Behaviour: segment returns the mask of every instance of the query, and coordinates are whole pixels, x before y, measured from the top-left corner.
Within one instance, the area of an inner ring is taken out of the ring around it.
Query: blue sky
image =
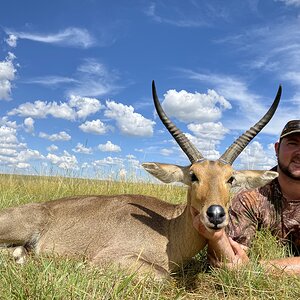
[[[193,0],[179,1],[113,1],[69,1],[65,0],[41,1],[10,1],[2,3],[0,13],[0,171],[24,174],[66,175],[105,178],[109,175],[113,177],[134,177],[145,176],[140,167],[141,162],[154,161],[184,165],[190,163],[164,128],[154,112],[151,93],[151,80],[155,80],[159,97],[166,112],[207,158],[217,159],[240,134],[251,126],[265,113],[275,97],[279,84],[283,85],[283,96],[278,109],[272,120],[239,157],[235,163],[235,168],[268,169],[276,163],[273,149],[273,145],[285,123],[291,119],[299,119],[300,97],[300,0],[197,1]]]

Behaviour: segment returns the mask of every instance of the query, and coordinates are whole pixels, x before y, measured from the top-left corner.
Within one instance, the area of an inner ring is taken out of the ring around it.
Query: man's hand
[[[236,242],[227,236],[224,229],[216,230],[208,230],[201,221],[198,212],[191,206],[191,212],[193,219],[193,226],[204,238],[208,240],[208,257],[210,262],[212,266],[219,267],[225,266],[231,269],[234,269],[249,262],[249,259],[245,250],[243,247],[247,248],[246,247]]]
[[[249,258],[245,250],[246,247],[233,240],[233,239],[229,237],[229,242],[235,255],[231,262],[226,263],[226,266],[231,269],[234,269],[249,262]]]

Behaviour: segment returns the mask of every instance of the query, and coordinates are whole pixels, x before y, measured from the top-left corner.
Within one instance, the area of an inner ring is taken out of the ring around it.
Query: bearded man
[[[227,267],[237,267],[242,264],[248,262],[247,249],[251,247],[251,243],[257,231],[263,229],[267,229],[283,243],[289,243],[295,257],[290,257],[260,262],[270,270],[279,269],[289,273],[293,273],[300,274],[300,166],[300,120],[292,120],[287,123],[282,131],[278,142],[275,143],[275,148],[278,164],[272,170],[278,172],[279,176],[264,187],[239,193],[232,201],[231,208],[229,212],[230,220],[226,230],[220,230],[216,232],[210,232],[203,226],[199,218],[195,214],[194,221],[194,226],[208,241],[208,253],[211,264],[215,266],[222,266],[226,261]]]

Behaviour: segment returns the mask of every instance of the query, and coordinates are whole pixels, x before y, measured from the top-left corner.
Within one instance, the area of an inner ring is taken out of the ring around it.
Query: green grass
[[[11,255],[0,253],[0,299],[127,299],[247,299],[300,299],[300,281],[298,277],[281,274],[267,276],[257,262],[260,259],[279,258],[287,255],[287,249],[278,244],[269,232],[261,232],[257,236],[251,250],[251,264],[245,268],[235,271],[224,269],[208,269],[206,259],[206,249],[199,253],[185,269],[175,274],[170,281],[156,282],[149,278],[140,279],[134,274],[128,274],[123,271],[109,268],[105,269],[93,268],[81,258],[75,260],[58,257],[30,256],[27,263],[21,266],[14,263]],[[157,185],[149,183],[142,183],[90,180],[54,177],[0,175],[0,208],[8,207],[30,202],[39,202],[72,195],[133,193],[155,196],[173,203],[179,203],[186,200],[186,189],[182,187],[169,185]]]

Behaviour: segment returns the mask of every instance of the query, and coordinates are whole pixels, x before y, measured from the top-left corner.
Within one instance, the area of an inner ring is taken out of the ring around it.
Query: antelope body
[[[281,93],[281,86],[271,107],[258,123],[234,142],[218,160],[214,161],[206,160],[179,129],[167,117],[161,107],[156,94],[155,86],[153,81],[153,95],[155,107],[161,120],[191,161],[191,165],[186,167],[157,163],[144,163],[143,167],[154,176],[164,182],[180,182],[188,185],[187,200],[186,204],[174,205],[149,196],[138,195],[94,196],[76,196],[40,203],[33,203],[5,209],[0,212],[0,247],[17,247],[13,253],[18,262],[23,262],[26,256],[27,251],[32,251],[38,254],[47,253],[68,256],[84,256],[94,264],[101,266],[108,264],[113,264],[125,268],[132,268],[140,273],[146,273],[150,272],[159,278],[168,276],[171,272],[189,260],[206,245],[206,240],[194,229],[191,208],[199,213],[203,224],[210,230],[219,230],[228,224],[227,212],[230,201],[230,194],[233,189],[236,193],[239,189],[249,189],[262,186],[277,177],[277,173],[269,171],[234,171],[231,165],[235,159],[260,130],[266,125],[273,115],[278,105]]]

